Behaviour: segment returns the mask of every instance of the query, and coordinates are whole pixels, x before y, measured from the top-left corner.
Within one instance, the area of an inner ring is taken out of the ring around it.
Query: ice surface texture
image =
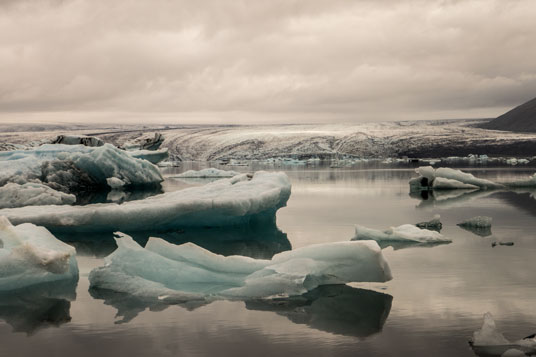
[[[37,183],[26,183],[22,185],[15,183],[9,183],[0,187],[0,208],[10,208],[34,205],[51,205],[74,204],[77,199],[74,195],[57,191],[45,185]]]
[[[145,185],[153,185],[159,183],[163,180],[158,168],[146,160],[137,159],[131,156],[125,151],[116,148],[109,144],[97,147],[88,147],[80,145],[59,145],[47,144],[28,150],[18,150],[6,152],[0,152],[0,185],[10,182],[22,184],[30,181],[43,183],[57,190],[68,192],[75,192],[91,186],[105,186],[107,178],[115,177],[123,181],[128,185],[138,186]]]
[[[182,178],[220,178],[233,177],[241,173],[235,171],[229,170],[231,171],[222,170],[214,168],[207,168],[200,170],[189,170],[180,174],[171,176],[173,177]]]
[[[536,354],[536,339],[533,335],[516,341],[510,341],[503,336],[497,329],[492,314],[488,312],[484,315],[484,318],[482,328],[474,332],[473,337],[470,343],[472,347],[478,355],[501,356],[509,350],[515,349],[531,355]],[[509,355],[516,356],[515,354],[511,354]]]
[[[239,256],[230,256],[226,257],[212,253],[192,243],[174,245],[159,238],[150,238],[144,249],[128,236],[119,233],[121,237],[116,239],[119,248],[105,259],[105,265],[93,270],[89,276],[91,287],[126,293],[142,298],[151,298],[172,303],[210,298],[244,299],[264,297],[300,295],[321,285],[354,282],[384,282],[391,279],[390,270],[377,243],[372,241],[331,243],[314,245],[277,254],[270,260],[260,260]]]
[[[18,289],[37,284],[55,281],[77,279],[78,275],[78,269],[76,261],[74,248],[56,239],[47,229],[30,224],[22,224],[14,227],[6,217],[0,216],[0,236],[3,246],[0,250],[0,292]]]
[[[283,173],[259,171],[255,173],[250,181],[245,174],[213,182],[206,185],[158,195],[141,200],[126,202],[120,205],[115,203],[80,206],[49,206],[45,209],[39,206],[32,206],[0,210],[0,215],[6,215],[14,224],[29,222],[57,230],[66,229],[73,231],[113,231],[117,230],[136,231],[157,229],[162,230],[191,226],[225,226],[246,224],[256,220],[274,220],[276,210],[285,205],[290,195],[291,185],[287,176]]]
[[[450,243],[451,239],[443,236],[439,232],[431,230],[419,228],[411,224],[406,224],[396,227],[392,227],[384,231],[373,229],[358,225],[355,228],[355,236],[351,239],[360,241],[365,240],[373,240],[378,242],[381,247],[394,246],[398,243],[416,245],[414,244],[426,245],[428,244],[433,245],[443,243]]]

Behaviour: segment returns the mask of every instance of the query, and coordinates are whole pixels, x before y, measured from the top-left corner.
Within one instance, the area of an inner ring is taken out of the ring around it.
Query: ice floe
[[[189,170],[185,172],[175,175],[168,177],[179,178],[226,178],[233,177],[241,173],[231,170],[222,170],[214,168],[207,168],[200,170]]]
[[[284,173],[258,171],[250,180],[246,174],[239,175],[232,178],[219,180],[202,186],[188,188],[183,190],[165,193],[140,200],[122,203],[93,204],[82,206],[47,206],[46,210],[39,206],[31,206],[0,210],[0,215],[5,215],[15,224],[30,222],[55,230],[64,229],[72,231],[109,231],[113,230],[136,231],[157,229],[164,230],[192,226],[224,226],[245,224],[258,220],[274,220],[276,210],[285,205],[290,195],[291,187],[290,181]]]
[[[443,167],[435,169],[430,166],[420,167],[415,170],[420,176],[409,181],[411,191],[434,189],[473,189],[477,188],[484,189],[489,189],[503,187],[503,185],[489,180],[476,178],[474,175],[454,169]],[[434,182],[439,179],[437,184]]]
[[[150,238],[144,249],[127,235],[119,234],[117,250],[105,259],[105,265],[91,271],[89,278],[92,288],[106,289],[125,293],[145,299],[151,298],[170,303],[211,298],[245,299],[267,297],[300,295],[319,286],[329,284],[341,284],[349,282],[384,282],[391,279],[390,270],[377,243],[371,241],[330,243],[313,245],[277,254],[270,260],[262,260],[239,256],[219,256],[191,243],[174,245],[159,238]]]
[[[419,228],[411,224],[405,224],[397,227],[392,227],[384,231],[373,229],[358,225],[355,228],[355,234],[352,240],[355,241],[360,241],[373,240],[378,242],[382,248],[389,246],[393,246],[395,248],[401,248],[407,245],[432,245],[444,243],[450,243],[452,239],[445,237],[437,231]]]
[[[24,224],[13,226],[6,217],[0,216],[0,240],[3,245],[0,249],[0,291],[14,290],[37,284],[55,281],[78,279],[78,269],[75,257],[76,252],[74,248],[56,239],[47,229],[31,224]]]
[[[9,183],[0,187],[0,209],[5,208],[10,208],[27,206],[32,205],[61,205],[66,204],[70,205],[75,203],[76,198],[73,194],[69,194],[55,190],[45,185],[38,183],[26,183],[22,185],[15,183]]]
[[[491,313],[487,312],[484,316],[483,323],[481,329],[475,331],[471,340],[470,339],[470,344],[477,355],[496,356],[501,356],[509,350],[515,349],[521,351],[525,354],[531,355],[536,354],[536,337],[533,335],[527,337],[516,341],[510,341],[503,336],[497,329],[495,322]]]
[[[65,192],[76,192],[98,186],[105,186],[108,178],[115,177],[132,186],[154,185],[160,183],[163,179],[158,168],[147,161],[134,158],[125,151],[108,144],[96,147],[89,147],[78,145],[47,144],[30,150],[19,150],[4,152],[0,152],[0,185],[12,182],[23,184],[27,182],[40,182],[57,190]]]

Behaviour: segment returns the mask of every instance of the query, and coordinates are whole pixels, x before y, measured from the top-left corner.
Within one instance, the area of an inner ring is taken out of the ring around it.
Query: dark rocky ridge
[[[481,128],[517,132],[536,132],[536,98],[535,98],[523,104],[518,106],[504,114],[480,126]]]

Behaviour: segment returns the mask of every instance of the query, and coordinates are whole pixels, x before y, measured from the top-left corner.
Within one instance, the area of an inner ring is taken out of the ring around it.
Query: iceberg
[[[536,337],[533,335],[527,337],[516,341],[510,341],[503,336],[497,329],[495,322],[491,313],[487,312],[484,316],[483,323],[481,329],[475,331],[472,338],[469,343],[477,355],[496,356],[501,356],[509,350],[514,349],[521,351],[525,354],[532,355],[536,353]]]
[[[536,187],[536,174],[533,174],[531,177],[525,180],[521,180],[509,182],[505,182],[502,184],[510,188],[531,188]]]
[[[92,231],[145,231],[157,229],[162,231],[191,226],[227,226],[247,224],[258,221],[274,221],[276,210],[286,205],[292,187],[285,173],[259,171],[254,174],[250,181],[246,173],[232,178],[219,180],[205,185],[153,196],[140,200],[122,203],[91,204],[83,206],[49,206],[45,209],[41,206],[31,206],[0,210],[0,215],[5,215],[16,224],[28,222],[44,226],[55,231],[62,230],[91,232]]]
[[[66,135],[59,135],[50,143],[53,144],[76,145],[82,145],[90,147],[104,146],[104,141],[96,137],[88,136]]]
[[[436,231],[419,228],[411,224],[406,224],[396,227],[392,227],[384,231],[373,229],[358,225],[355,226],[355,234],[351,241],[360,241],[375,240],[383,248],[390,246],[394,248],[402,248],[406,246],[417,245],[433,245],[453,242],[450,238],[445,237]]]
[[[0,187],[0,209],[5,208],[10,208],[34,205],[62,205],[64,204],[71,205],[75,203],[76,199],[75,195],[57,191],[45,185],[38,183],[26,183],[22,185],[15,183],[9,183]]]
[[[409,181],[411,191],[427,190],[434,189],[473,189],[477,188],[484,189],[491,189],[503,187],[503,185],[489,180],[477,178],[471,174],[463,172],[459,170],[443,167],[435,169],[430,166],[420,167],[415,170],[420,176]],[[439,180],[437,184],[435,180]]]
[[[138,150],[126,151],[129,155],[135,158],[146,160],[156,165],[162,161],[166,160],[169,156],[168,149],[164,148],[165,149],[153,150]]]
[[[174,175],[168,177],[179,178],[226,178],[233,177],[241,173],[231,170],[227,171],[214,168],[207,168],[200,170],[189,170],[180,174]]]
[[[78,145],[47,144],[28,150],[18,150],[6,152],[0,152],[0,186],[10,182],[22,184],[29,182],[39,182],[51,187],[56,190],[69,193],[86,190],[97,187],[105,187],[107,184],[106,179],[114,177],[120,179],[128,186],[158,185],[163,179],[158,168],[147,161],[134,158],[125,152],[109,144],[96,147],[89,147]]]
[[[433,220],[417,223],[416,226],[417,227],[421,229],[425,229],[440,232],[442,228],[442,224],[440,220],[440,216],[441,215],[437,214],[431,219]]]
[[[490,228],[492,224],[492,219],[491,217],[483,216],[478,216],[465,220],[457,225],[465,227]]]
[[[270,260],[257,259],[241,256],[223,256],[215,254],[191,243],[176,245],[169,243],[162,239],[151,237],[143,248],[127,235],[118,233],[117,250],[105,258],[105,265],[92,270],[89,276],[91,288],[107,289],[122,293],[127,293],[141,299],[150,299],[170,303],[210,299],[245,299],[300,295],[322,285],[355,282],[384,282],[391,279],[390,269],[377,243],[371,241],[330,243],[313,245],[277,254]]]
[[[133,141],[126,142],[121,146],[126,150],[158,150],[165,139],[163,135],[158,132],[154,133],[154,137],[146,136],[145,135]]]
[[[74,248],[56,239],[47,229],[30,224],[24,224],[13,226],[6,217],[0,216],[0,240],[4,244],[0,250],[0,292],[18,289],[37,284],[63,280],[78,279],[78,269],[75,257],[76,252]]]

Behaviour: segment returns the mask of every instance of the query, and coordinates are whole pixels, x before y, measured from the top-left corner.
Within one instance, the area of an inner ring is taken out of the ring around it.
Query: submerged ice
[[[76,279],[78,275],[78,269],[75,257],[75,249],[55,238],[47,229],[31,224],[21,224],[14,227],[6,217],[0,216],[0,240],[3,245],[0,249],[0,291],[6,291],[18,289],[37,284],[55,281]]]
[[[122,234],[116,239],[118,247],[116,251],[106,258],[104,266],[94,269],[89,276],[91,287],[116,291],[147,299],[153,299],[173,303],[211,298],[247,299],[265,297],[300,295],[319,286],[329,284],[342,284],[350,282],[384,282],[391,279],[390,270],[377,243],[372,241],[331,243],[314,245],[277,254],[270,260],[255,259],[241,256],[230,256],[226,257],[212,253],[192,243],[174,245],[159,238],[150,238],[144,249],[128,236]]]
[[[291,185],[289,179],[283,172],[255,172],[251,180],[245,173],[232,178],[219,180],[203,186],[193,187],[178,191],[165,193],[140,200],[122,203],[93,204],[82,206],[49,206],[45,209],[41,206],[31,206],[0,210],[0,214],[6,216],[15,224],[29,222],[57,230],[63,229],[73,231],[112,231],[116,230],[133,231],[145,231],[155,229],[164,230],[190,226],[226,226],[244,224],[257,220],[274,220],[276,210],[285,205],[290,195]]]

